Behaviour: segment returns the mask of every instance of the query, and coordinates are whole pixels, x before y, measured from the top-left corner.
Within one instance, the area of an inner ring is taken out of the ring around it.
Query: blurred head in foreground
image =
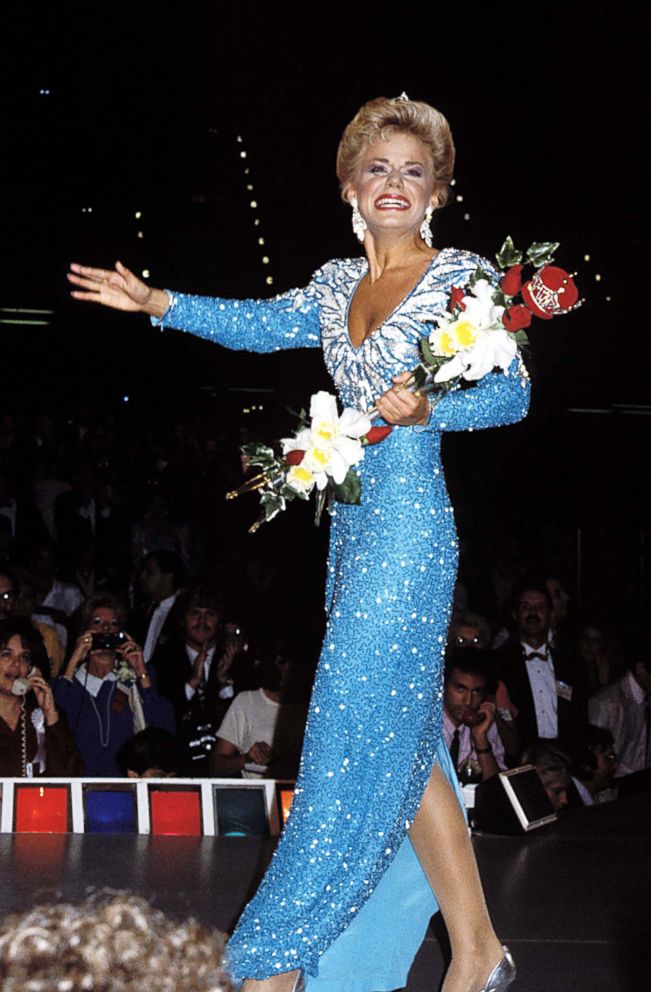
[[[192,919],[178,923],[152,907],[143,899],[128,893],[100,892],[77,904],[44,904],[22,913],[9,915],[0,921],[0,986],[4,992],[142,992],[231,992],[231,985],[222,964],[224,937],[216,931],[207,931]]]

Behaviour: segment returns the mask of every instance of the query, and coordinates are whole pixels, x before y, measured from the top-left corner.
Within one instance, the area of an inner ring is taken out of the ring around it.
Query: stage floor
[[[496,930],[516,955],[519,973],[514,992],[641,992],[651,987],[651,799],[620,802],[618,811],[604,807],[570,813],[564,821],[523,837],[475,836],[474,843]],[[258,838],[158,837],[115,835],[60,835],[10,834],[0,836],[0,912],[26,908],[43,896],[72,900],[82,897],[89,887],[127,888],[140,894],[173,915],[194,915],[205,924],[228,932],[273,852],[274,840]],[[409,977],[408,992],[437,992],[443,972],[445,956],[440,917],[435,917]]]

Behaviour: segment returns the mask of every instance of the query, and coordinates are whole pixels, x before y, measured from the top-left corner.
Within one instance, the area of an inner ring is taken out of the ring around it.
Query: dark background
[[[521,558],[565,575],[584,604],[600,611],[639,610],[648,604],[646,535],[649,529],[649,349],[645,297],[648,263],[646,216],[647,53],[642,46],[651,18],[644,3],[558,3],[469,5],[349,3],[295,4],[280,2],[152,4],[4,4],[2,15],[1,113],[3,178],[0,189],[3,386],[0,410],[26,417],[41,409],[72,415],[81,403],[166,428],[180,418],[213,420],[236,441],[237,427],[245,422],[255,436],[293,428],[285,405],[299,405],[328,381],[318,352],[264,357],[236,355],[176,332],[154,332],[144,319],[102,312],[68,300],[65,272],[70,259],[108,267],[118,258],[155,284],[208,294],[265,296],[303,283],[326,258],[357,253],[347,209],[339,200],[333,162],[340,132],[362,102],[376,95],[408,94],[435,104],[450,120],[458,149],[457,179],[451,204],[435,216],[435,242],[494,254],[507,233],[523,248],[535,240],[560,240],[557,262],[576,271],[585,304],[579,312],[533,329],[531,365],[534,382],[533,410],[523,426],[446,438],[444,455],[465,549],[464,568],[478,583],[497,558]],[[15,324],[11,308],[51,310],[47,325]],[[253,398],[266,400],[264,421],[241,411]],[[258,395],[238,392],[242,387],[272,390]]]

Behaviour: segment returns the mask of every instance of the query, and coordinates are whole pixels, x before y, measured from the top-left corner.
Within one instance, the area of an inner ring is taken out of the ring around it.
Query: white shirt
[[[241,754],[246,754],[255,743],[262,742],[272,746],[281,704],[270,699],[262,688],[254,691],[243,691],[234,698],[217,732],[217,736],[234,745]],[[259,778],[264,776],[264,770],[256,771],[245,766],[241,773],[243,778]]]
[[[54,580],[51,588],[41,605],[57,609],[65,613],[68,618],[76,611],[83,601],[83,596],[80,590],[75,585]],[[64,625],[55,622],[53,618],[44,614],[34,613],[31,619],[54,626],[65,651],[67,644],[67,631]]]
[[[154,610],[151,617],[146,637],[143,653],[145,664],[150,661],[156,647],[161,632],[166,619],[178,595],[178,591],[172,595],[160,601]]]
[[[615,751],[619,760],[615,776],[620,777],[651,767],[651,755],[647,754],[648,719],[646,705],[646,694],[630,670],[618,681],[602,690],[590,699],[588,703],[589,719],[591,723],[607,729],[613,734]]]
[[[478,757],[475,752],[475,747],[472,739],[471,728],[464,724],[456,725],[452,720],[444,707],[443,714],[443,732],[445,741],[449,750],[455,729],[459,731],[459,755],[457,765],[457,769],[469,758],[478,762]],[[491,746],[493,755],[500,770],[506,770],[505,752],[496,726],[494,722],[489,728],[487,734],[487,743]]]
[[[203,681],[207,683],[210,672],[215,650],[214,644],[207,652],[203,672]],[[195,661],[198,656],[199,652],[186,644],[185,646],[186,654],[190,662],[194,666]],[[185,695],[187,700],[190,701],[196,693],[196,689],[187,682],[185,684]]]
[[[117,675],[115,671],[111,670],[102,678],[97,677],[88,671],[87,663],[83,663],[77,670],[74,676],[93,697],[97,697],[105,681],[113,682],[117,680]]]
[[[558,738],[558,703],[556,679],[552,655],[547,643],[535,649],[525,642],[520,642],[525,654],[525,662],[533,699],[536,717],[538,736],[545,739]],[[526,661],[526,655],[532,652],[545,655],[547,660],[541,660],[537,658]]]

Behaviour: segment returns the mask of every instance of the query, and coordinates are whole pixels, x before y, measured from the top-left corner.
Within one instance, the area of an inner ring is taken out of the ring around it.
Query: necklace
[[[114,682],[107,698],[106,709],[106,733],[104,729],[101,716],[92,694],[89,693],[90,700],[99,724],[100,738],[100,744],[102,748],[107,748],[110,740],[110,706],[115,689],[116,683]]]

